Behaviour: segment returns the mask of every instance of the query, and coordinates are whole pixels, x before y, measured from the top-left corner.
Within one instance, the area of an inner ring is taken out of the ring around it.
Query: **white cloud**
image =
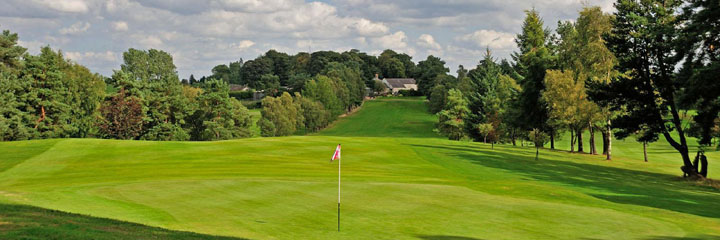
[[[134,35],[133,38],[137,39],[139,44],[144,47],[149,48],[159,48],[163,46],[163,40],[156,36],[150,35]]]
[[[364,36],[374,36],[387,33],[389,28],[382,23],[375,23],[363,18],[358,20],[354,23],[354,27],[358,33]]]
[[[92,25],[88,22],[77,22],[66,28],[63,28],[59,30],[59,34],[60,33],[64,35],[69,35],[83,33],[87,31],[90,27]]]
[[[397,49],[406,48],[407,46],[407,38],[406,34],[402,31],[399,31],[392,34],[383,36],[376,38],[372,39],[372,43],[382,48],[389,49]]]
[[[254,44],[255,46],[255,42],[248,40],[243,40],[239,42],[231,44],[231,46],[232,48],[245,49],[252,47]]]
[[[57,11],[69,13],[84,13],[88,11],[88,7],[85,1],[81,0],[34,0],[31,2],[35,2],[41,5]]]
[[[115,31],[122,32],[127,31],[129,27],[128,26],[127,22],[121,21],[115,21],[117,22],[112,22],[112,27]]]
[[[426,34],[422,34],[418,39],[417,44],[422,47],[426,47],[425,48],[437,50],[442,49],[441,45],[435,41],[432,35]]]
[[[68,58],[73,60],[77,62],[84,61],[82,62],[101,61],[113,62],[118,59],[117,55],[113,52],[109,51],[103,52],[66,52],[65,54]]]
[[[480,30],[469,34],[463,35],[456,39],[460,41],[475,43],[474,44],[479,47],[488,47],[492,49],[505,49],[514,47],[516,45],[514,41],[515,37],[514,35],[510,33],[500,32],[492,30]]]

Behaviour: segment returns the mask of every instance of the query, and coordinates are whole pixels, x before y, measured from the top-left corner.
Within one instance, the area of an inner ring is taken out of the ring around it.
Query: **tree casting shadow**
[[[720,218],[720,191],[714,188],[695,186],[680,180],[675,180],[677,176],[626,169],[563,161],[544,159],[541,153],[539,161],[534,159],[534,154],[531,156],[524,154],[520,151],[488,151],[478,152],[477,148],[454,146],[411,145],[417,147],[430,148],[449,150],[448,155],[465,159],[473,163],[487,167],[512,171],[536,180],[559,183],[609,193],[603,194],[594,192],[588,194],[597,198],[617,203],[643,206],[663,209],[706,217]]]

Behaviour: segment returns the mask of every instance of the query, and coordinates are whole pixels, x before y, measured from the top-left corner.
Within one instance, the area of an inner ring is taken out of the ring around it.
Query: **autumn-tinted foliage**
[[[122,139],[133,139],[139,136],[142,130],[143,119],[144,115],[143,114],[141,101],[137,98],[127,96],[125,89],[121,89],[119,93],[104,102],[100,109],[101,117],[98,122],[98,126],[102,135],[109,138]]]

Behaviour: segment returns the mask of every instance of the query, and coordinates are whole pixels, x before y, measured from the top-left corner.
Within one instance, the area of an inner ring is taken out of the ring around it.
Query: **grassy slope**
[[[0,152],[14,151],[11,167],[0,168],[0,200],[134,222],[172,229],[251,238],[291,238],[324,239],[341,237],[357,239],[400,238],[445,239],[453,237],[502,239],[574,238],[628,239],[637,238],[671,239],[677,237],[713,238],[720,235],[720,191],[696,186],[676,179],[677,159],[654,143],[650,163],[642,163],[632,151],[637,143],[619,142],[615,145],[616,161],[606,162],[602,157],[543,150],[540,161],[534,161],[534,149],[499,145],[492,149],[485,144],[448,141],[435,136],[432,131],[433,116],[424,113],[425,108],[420,99],[382,99],[368,102],[361,111],[337,123],[335,127],[313,136],[274,138],[258,138],[216,142],[154,142],[77,139],[0,143]],[[343,143],[343,232],[335,232],[336,165],[327,163],[336,143]]]

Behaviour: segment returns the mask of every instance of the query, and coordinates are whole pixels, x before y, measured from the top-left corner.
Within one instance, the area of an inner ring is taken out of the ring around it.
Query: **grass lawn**
[[[615,160],[606,162],[602,156],[542,150],[538,161],[534,160],[535,148],[495,144],[494,150],[487,144],[444,140],[433,132],[434,116],[427,114],[422,98],[385,98],[367,102],[360,111],[337,122],[334,127],[310,136],[257,138],[212,142],[160,142],[78,139],[43,140],[0,143],[0,201],[10,204],[21,204],[137,223],[166,229],[254,239],[652,239],[720,239],[720,193],[718,189],[694,185],[679,178],[680,157],[664,143],[651,144],[649,164],[642,162],[642,146],[632,140],[614,141]],[[337,163],[328,163],[337,142],[343,144],[343,187],[342,232],[336,232]],[[5,224],[23,230],[23,220],[0,214],[0,231]],[[715,166],[719,155],[710,152],[710,167]],[[137,238],[128,233],[118,232],[120,238]]]

